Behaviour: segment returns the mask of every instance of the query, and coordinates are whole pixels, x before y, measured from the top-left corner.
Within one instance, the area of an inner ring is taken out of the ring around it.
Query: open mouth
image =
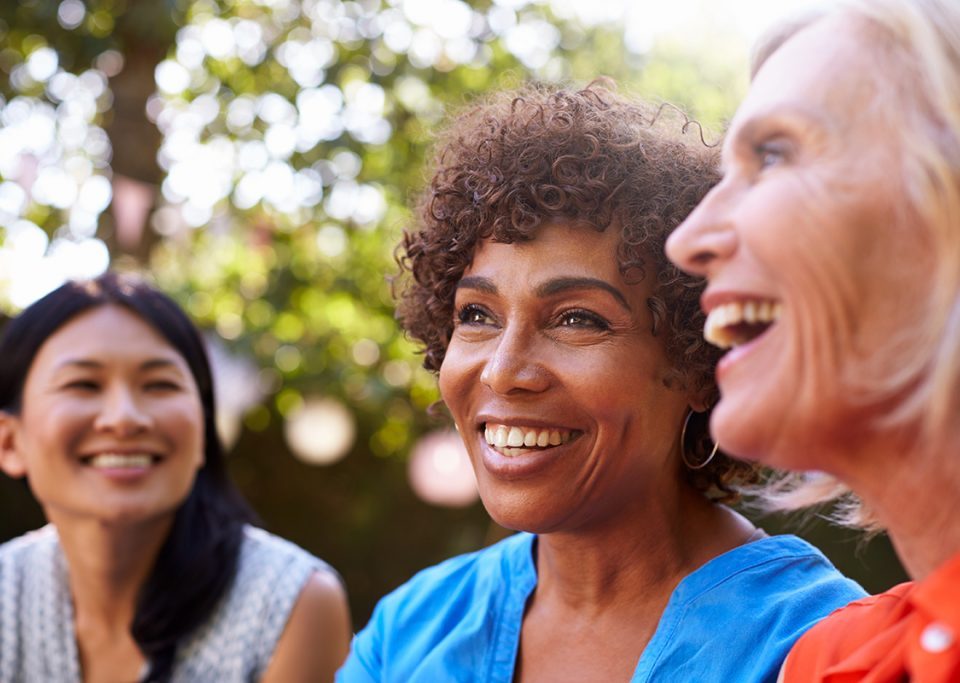
[[[147,453],[133,453],[129,454],[107,453],[101,453],[80,458],[82,464],[98,469],[133,469],[146,468],[161,461],[161,457]]]
[[[762,335],[780,318],[782,311],[782,304],[772,300],[752,300],[726,303],[711,310],[706,319],[703,336],[707,342],[722,349],[727,349],[745,344]]]
[[[482,427],[486,443],[499,453],[508,456],[514,456],[536,450],[548,450],[567,443],[578,437],[582,433],[576,430],[558,429],[548,429],[533,427],[510,426],[493,423],[488,423]]]

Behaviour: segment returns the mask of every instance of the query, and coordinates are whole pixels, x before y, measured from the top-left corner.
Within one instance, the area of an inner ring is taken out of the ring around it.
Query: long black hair
[[[209,361],[201,335],[191,321],[173,300],[136,277],[109,273],[89,281],[68,282],[28,307],[7,325],[0,340],[0,411],[19,413],[25,379],[38,350],[51,335],[77,315],[103,305],[117,305],[126,308],[157,330],[186,361],[198,388],[203,409],[205,458],[189,494],[176,513],[170,534],[162,546],[153,568],[139,594],[130,633],[151,665],[143,683],[163,683],[171,677],[178,642],[208,617],[235,576],[245,523],[256,518],[226,475],[222,446],[216,430],[213,384]]]

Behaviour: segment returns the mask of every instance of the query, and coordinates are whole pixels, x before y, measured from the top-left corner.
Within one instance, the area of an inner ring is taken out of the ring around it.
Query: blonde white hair
[[[960,405],[960,3],[955,0],[841,0],[794,17],[773,27],[755,47],[750,75],[755,75],[769,56],[800,30],[827,16],[842,13],[864,20],[865,36],[874,37],[880,58],[877,68],[886,68],[892,99],[885,100],[900,120],[901,178],[906,194],[909,214],[926,234],[917,237],[930,240],[935,249],[936,259],[927,325],[922,330],[911,330],[908,352],[899,354],[897,367],[875,366],[886,374],[873,380],[907,397],[885,420],[885,425],[914,427],[918,434],[918,450],[923,453],[948,452],[947,444],[956,434]],[[795,509],[833,501],[840,502],[832,518],[844,524],[876,528],[876,520],[845,487],[826,475],[797,474],[775,478],[762,496],[778,509]]]

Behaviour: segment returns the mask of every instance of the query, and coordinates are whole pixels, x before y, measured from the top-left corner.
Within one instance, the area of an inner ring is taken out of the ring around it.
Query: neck
[[[537,553],[538,571],[538,596],[548,597],[579,611],[601,611],[608,607],[633,605],[664,604],[681,579],[712,558],[744,542],[756,530],[749,522],[725,507],[711,503],[697,492],[684,488],[676,500],[664,503],[662,497],[654,510],[638,496],[637,509],[623,511],[606,522],[578,532],[546,533],[539,537]]]
[[[892,440],[886,439],[886,445],[875,443],[861,461],[864,465],[841,477],[862,499],[887,531],[902,563],[912,578],[921,580],[960,551],[960,481],[960,459],[954,456],[960,451],[960,438],[953,440],[952,447],[922,449],[915,446],[898,447],[889,445]]]
[[[110,524],[95,520],[64,520],[48,511],[48,517],[57,528],[60,541],[69,569],[69,586],[73,600],[78,631],[91,629],[98,632],[127,633],[132,623],[140,590],[146,581],[172,525],[172,517],[165,517],[134,525]]]

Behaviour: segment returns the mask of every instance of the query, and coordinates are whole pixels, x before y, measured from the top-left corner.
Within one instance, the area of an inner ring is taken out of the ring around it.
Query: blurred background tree
[[[408,205],[422,185],[431,134],[448,112],[493,89],[513,87],[532,79],[578,83],[609,75],[627,92],[677,105],[704,124],[706,140],[715,141],[745,88],[744,38],[703,3],[672,32],[656,33],[644,10],[622,2],[403,0],[29,0],[0,6],[0,312],[12,314],[67,278],[96,275],[108,267],[146,272],[181,302],[208,334],[219,386],[221,432],[232,448],[231,473],[269,527],[330,561],[344,574],[359,628],[378,598],[424,566],[493,541],[508,533],[490,522],[477,500],[471,471],[448,423],[427,413],[438,397],[434,380],[394,324],[389,275],[396,272],[392,249],[410,218]],[[903,577],[886,544],[875,544],[858,554],[854,537],[812,522],[806,532],[845,569],[876,591]],[[0,480],[0,541],[43,523],[23,483]]]

